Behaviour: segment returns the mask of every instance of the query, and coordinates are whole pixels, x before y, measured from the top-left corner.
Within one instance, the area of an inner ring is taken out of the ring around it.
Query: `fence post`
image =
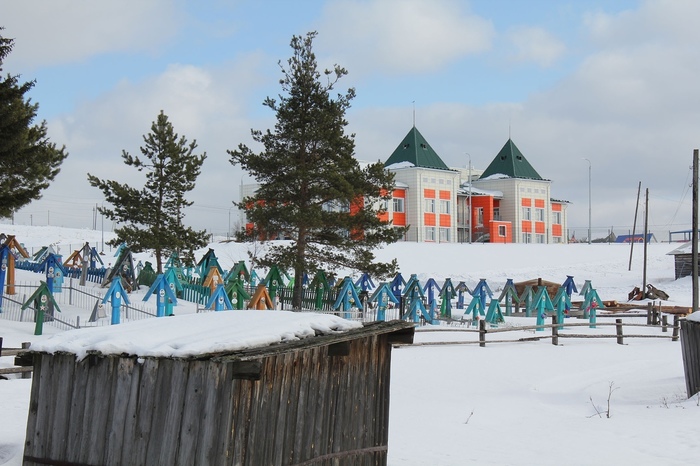
[[[679,316],[675,313],[673,320],[673,324],[672,341],[678,341],[679,339],[680,320]]]
[[[486,322],[484,319],[480,319],[479,322],[479,346],[481,347],[485,347],[486,341]]]
[[[558,322],[557,315],[555,314],[553,315],[552,316],[552,344],[554,345],[558,345]]]
[[[617,344],[623,345],[624,344],[623,339],[623,332],[622,319],[618,317],[615,321],[616,329],[617,340]]]
[[[76,327],[79,328],[80,328],[80,316],[76,316]]]
[[[668,330],[668,321],[667,317],[669,317],[665,314],[663,315],[662,316],[662,332],[667,332]]]
[[[31,378],[31,372],[22,372],[21,378],[25,379],[27,378]],[[31,343],[29,342],[22,342],[21,346],[23,350],[24,349],[28,349]]]
[[[651,325],[652,323],[652,306],[653,306],[651,302],[647,303],[647,325]]]

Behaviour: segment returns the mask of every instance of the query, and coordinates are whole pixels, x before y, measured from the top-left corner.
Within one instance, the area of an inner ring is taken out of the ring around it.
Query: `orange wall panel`
[[[406,226],[406,214],[404,213],[394,213],[393,216],[393,224],[397,226]]]
[[[554,203],[551,205],[552,211],[560,211],[562,210],[562,206],[563,205]]]
[[[558,237],[562,236],[562,225],[557,224],[553,224],[555,225],[552,225],[552,235],[554,236],[558,236]]]
[[[540,234],[544,234],[545,232],[545,223],[543,222],[535,222],[535,233]]]
[[[424,224],[427,226],[436,226],[436,215],[433,213],[424,213]]]
[[[434,189],[424,189],[424,197],[428,199],[433,199],[437,196],[435,196],[436,193]]]
[[[545,206],[545,201],[542,199],[535,199],[535,207],[538,208],[544,208]]]
[[[451,192],[446,190],[440,190],[439,193],[439,198],[443,200],[450,200],[452,196],[451,197]]]
[[[522,198],[521,201],[521,205],[525,207],[528,207],[532,205],[531,199],[529,198]]]
[[[524,233],[532,233],[532,223],[529,221],[523,221],[522,224],[521,228]]]
[[[443,227],[451,227],[451,215],[449,214],[441,214],[440,217],[440,226]]]
[[[406,191],[403,189],[395,189],[393,192],[393,197],[400,198],[405,198]]]

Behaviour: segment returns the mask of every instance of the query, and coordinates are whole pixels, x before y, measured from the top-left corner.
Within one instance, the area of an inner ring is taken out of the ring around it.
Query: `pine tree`
[[[188,144],[185,136],[179,138],[162,110],[151,127],[151,132],[143,137],[145,145],[140,148],[143,158],[135,157],[122,150],[124,163],[146,173],[145,187],[139,189],[111,180],[102,180],[88,173],[89,184],[102,190],[106,200],[112,207],[99,209],[106,217],[123,225],[114,230],[117,236],[110,244],[127,243],[135,253],[147,249],[153,250],[156,257],[157,273],[162,273],[163,260],[176,251],[189,259],[193,259],[193,250],[205,246],[207,239],[207,231],[196,231],[183,224],[184,208],[193,204],[184,197],[194,186],[207,154],[197,155],[193,153],[197,147],[196,140]]]
[[[345,267],[383,277],[395,272],[397,263],[375,263],[373,248],[397,241],[405,232],[380,219],[393,189],[393,176],[379,161],[362,168],[354,157],[354,135],[345,134],[346,120],[344,115],[356,93],[353,88],[332,100],[330,93],[340,78],[348,72],[335,64],[333,70],[325,70],[323,83],[312,47],[316,32],[311,32],[304,37],[294,36],[291,41],[293,55],[287,62],[287,68],[280,62],[283,77],[280,82],[284,95],[279,94],[279,101],[269,97],[262,104],[275,112],[277,120],[274,131],[251,130],[253,139],[265,148],[257,154],[243,144],[228,152],[233,165],[239,164],[255,178],[260,186],[253,196],[241,200],[238,204],[255,227],[247,232],[251,238],[290,237],[291,243],[273,245],[259,261],[260,265],[273,265],[294,270],[294,288],[292,306],[301,308],[303,273],[312,274],[325,267]]]
[[[59,149],[48,140],[46,122],[33,124],[37,114],[38,104],[32,104],[29,98],[25,99],[25,94],[33,88],[35,81],[31,81],[20,84],[18,76],[8,75],[4,78],[0,77],[0,217],[10,217],[13,212],[35,200],[40,198],[42,191],[46,189],[60,171],[60,165],[68,154],[63,147]],[[14,40],[0,36],[0,76],[2,72],[2,64],[13,48]]]

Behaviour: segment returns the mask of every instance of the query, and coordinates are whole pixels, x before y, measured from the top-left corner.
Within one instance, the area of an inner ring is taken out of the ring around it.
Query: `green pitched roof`
[[[389,158],[384,165],[387,166],[394,164],[405,162],[411,162],[415,167],[442,169],[449,170],[449,168],[432,148],[415,126],[414,126],[408,133]]]
[[[523,178],[527,179],[544,180],[526,159],[510,138],[506,143],[480,177],[482,179],[497,174],[502,174],[512,178]]]

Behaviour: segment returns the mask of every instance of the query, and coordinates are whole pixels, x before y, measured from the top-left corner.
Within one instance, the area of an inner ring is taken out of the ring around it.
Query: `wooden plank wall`
[[[148,358],[138,361],[132,357],[88,357],[78,363],[72,354],[37,354],[26,436],[25,465],[65,463],[87,465],[152,464],[186,465],[199,464],[242,465],[385,465],[387,454],[391,346],[388,334],[384,332],[333,345],[311,347],[261,356],[259,380],[236,376],[235,362]]]
[[[680,335],[687,393],[688,399],[700,391],[700,323],[684,319],[680,319],[681,329]]]

